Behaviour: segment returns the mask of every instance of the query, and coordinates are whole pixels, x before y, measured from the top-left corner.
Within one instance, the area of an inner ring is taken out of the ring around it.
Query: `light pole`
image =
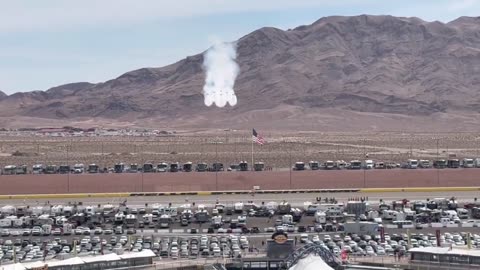
[[[215,175],[216,189],[218,192],[218,172],[219,168],[218,159],[218,144],[222,142],[216,141],[215,142],[215,165],[214,163]]]
[[[67,193],[71,192],[69,191],[70,179],[70,171],[71,171],[69,166],[69,170],[67,173]],[[67,143],[66,147],[67,161],[68,167],[69,165],[70,167],[69,159],[69,146]]]
[[[289,151],[289,184],[291,190],[292,188],[292,166],[291,155],[291,151]]]
[[[437,163],[439,159],[439,140],[437,137],[436,141],[437,153]],[[437,185],[440,186],[439,175],[439,168],[437,164]]]

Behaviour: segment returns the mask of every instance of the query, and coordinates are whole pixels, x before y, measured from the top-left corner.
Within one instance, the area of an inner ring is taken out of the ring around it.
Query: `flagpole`
[[[251,159],[252,163],[251,164],[251,169],[253,172],[254,162],[254,142],[253,137],[252,135],[251,144]]]

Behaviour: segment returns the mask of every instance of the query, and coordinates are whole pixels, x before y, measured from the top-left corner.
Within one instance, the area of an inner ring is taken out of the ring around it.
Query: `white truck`
[[[364,168],[367,169],[372,169],[374,168],[374,164],[373,160],[365,160],[364,164]]]
[[[317,211],[316,213],[315,211],[314,218],[315,216],[315,221],[316,223],[325,224],[326,222],[326,213],[322,211]]]
[[[128,229],[129,228],[135,227],[137,221],[137,217],[136,216],[131,214],[127,214],[125,217],[125,223]]]
[[[84,168],[85,170],[84,164],[75,164],[73,168],[75,174],[80,174],[84,173]]]
[[[294,224],[293,220],[293,216],[288,214],[289,215],[283,215],[282,218],[282,224]]]
[[[223,224],[223,220],[221,215],[216,216],[212,217],[212,224],[215,226],[213,227],[220,228]]]
[[[234,204],[234,212],[237,213],[241,213],[243,212],[244,204],[242,202],[238,202]]]
[[[167,214],[164,214],[160,216],[159,221],[160,228],[169,228],[171,221],[171,216]]]

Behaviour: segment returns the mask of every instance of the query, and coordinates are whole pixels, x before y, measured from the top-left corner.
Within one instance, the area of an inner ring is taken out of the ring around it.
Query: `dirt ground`
[[[81,163],[86,164],[95,163],[103,167],[111,167],[118,162],[142,164],[146,162],[157,164],[161,162],[202,162],[212,163],[217,160],[227,165],[245,160],[251,163],[252,157],[251,131],[210,131],[206,132],[185,132],[163,137],[76,137],[69,138],[8,136],[0,137],[0,166],[25,164],[30,167],[34,164],[70,164]],[[458,158],[467,157],[480,157],[480,133],[443,133],[439,134],[421,133],[322,133],[318,132],[280,133],[267,132],[262,134],[267,141],[264,146],[253,145],[254,161],[263,161],[265,165],[275,169],[286,168],[298,161],[307,162],[311,160],[323,161],[330,160],[344,160],[365,159],[366,154],[372,160],[403,162],[410,158],[423,159],[447,158],[449,154],[455,154]]]

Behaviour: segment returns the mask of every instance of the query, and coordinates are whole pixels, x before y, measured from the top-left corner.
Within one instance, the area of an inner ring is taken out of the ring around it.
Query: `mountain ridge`
[[[207,127],[216,127],[215,122],[222,123],[231,118],[231,125],[262,124],[246,116],[253,111],[270,111],[269,116],[272,120],[297,121],[302,120],[295,108],[314,115],[315,111],[342,110],[354,113],[405,115],[412,118],[433,117],[451,114],[462,119],[463,115],[471,116],[480,112],[480,76],[476,75],[480,69],[480,17],[461,17],[448,23],[424,21],[418,18],[397,17],[386,15],[360,15],[356,16],[334,16],[321,18],[313,23],[286,30],[270,27],[263,27],[248,34],[235,41],[241,73],[237,79],[235,89],[239,101],[237,106],[222,108],[204,107],[202,93],[204,74],[202,68],[203,54],[189,56],[175,63],[163,67],[143,68],[127,72],[114,79],[96,84],[82,82],[57,86],[47,90],[0,96],[0,117],[12,117],[17,116],[59,119],[100,118],[116,121],[146,122],[156,118],[164,125],[176,125],[177,119],[197,125],[202,123]],[[284,118],[287,110],[292,110],[292,119]],[[277,110],[282,112],[275,116]]]

